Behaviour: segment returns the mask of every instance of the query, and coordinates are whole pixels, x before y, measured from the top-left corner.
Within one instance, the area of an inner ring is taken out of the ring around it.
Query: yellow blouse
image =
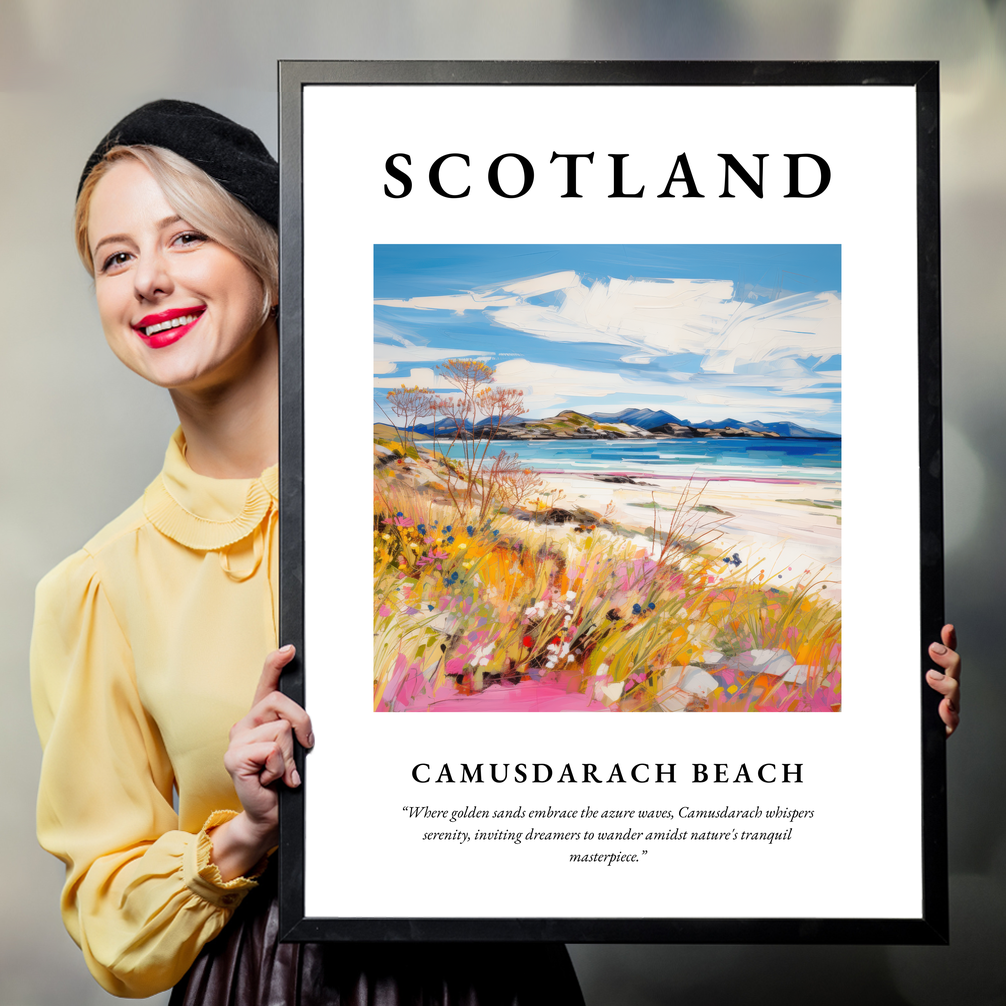
[[[31,654],[32,695],[36,722],[44,750],[37,814],[39,843],[67,865],[61,903],[65,926],[83,951],[89,969],[103,988],[119,996],[145,997],[173,986],[185,973],[204,944],[217,935],[255,881],[242,877],[225,883],[212,863],[206,830],[236,814],[241,807],[223,762],[230,727],[248,712],[265,655],[276,646],[278,586],[277,525],[278,468],[272,467],[255,480],[218,480],[195,474],[185,461],[181,430],[171,438],[163,469],[138,502],[45,577],[38,586]],[[178,811],[173,810],[173,785],[177,792]]]

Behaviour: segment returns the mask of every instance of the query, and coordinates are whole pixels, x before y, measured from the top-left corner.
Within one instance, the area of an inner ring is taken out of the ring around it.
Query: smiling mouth
[[[185,336],[200,319],[206,310],[206,306],[197,306],[189,308],[179,308],[145,316],[132,327],[137,336],[143,339],[145,345],[153,350],[164,348],[177,342]]]
[[[140,324],[133,326],[135,331],[141,336],[148,339],[155,335],[192,324],[199,318],[205,309],[200,308],[193,310],[166,313],[168,317],[162,316],[157,320],[150,318],[151,324],[143,325],[142,320],[147,322],[148,318],[142,319]]]

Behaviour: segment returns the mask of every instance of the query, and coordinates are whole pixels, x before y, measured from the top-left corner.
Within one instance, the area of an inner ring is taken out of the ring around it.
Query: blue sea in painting
[[[680,439],[597,441],[497,441],[489,445],[486,457],[493,457],[503,450],[517,453],[523,465],[544,472],[590,473],[710,478],[798,478],[839,483],[841,475],[841,440],[804,438],[788,440],[735,438],[714,439]],[[463,457],[464,447],[457,442],[446,452],[446,442],[438,441],[435,448],[451,457]],[[432,448],[433,440],[416,442]],[[481,456],[483,444],[475,441],[475,446]]]

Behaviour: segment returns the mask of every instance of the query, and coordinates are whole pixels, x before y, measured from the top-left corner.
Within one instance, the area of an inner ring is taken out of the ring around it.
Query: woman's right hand
[[[960,723],[960,691],[961,659],[957,651],[958,646],[955,627],[951,624],[946,624],[941,631],[941,642],[930,644],[929,651],[931,658],[942,667],[943,671],[931,669],[927,672],[927,684],[943,696],[939,706],[939,714],[944,723],[947,738],[954,733]]]
[[[304,747],[312,748],[314,741],[310,717],[302,707],[278,690],[279,679],[283,669],[296,654],[293,645],[269,653],[249,713],[232,727],[224,762],[243,808],[242,813],[209,832],[213,848],[211,857],[226,882],[251,870],[278,841],[278,793],[274,784],[281,779],[288,787],[297,788],[301,781],[294,762],[293,738],[294,734]]]

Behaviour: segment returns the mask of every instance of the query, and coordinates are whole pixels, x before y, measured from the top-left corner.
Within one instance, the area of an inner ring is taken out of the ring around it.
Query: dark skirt
[[[221,934],[205,946],[184,979],[174,988],[168,1006],[584,1006],[581,991],[565,945],[548,943],[278,943],[278,904],[271,869],[260,886],[249,894]]]

